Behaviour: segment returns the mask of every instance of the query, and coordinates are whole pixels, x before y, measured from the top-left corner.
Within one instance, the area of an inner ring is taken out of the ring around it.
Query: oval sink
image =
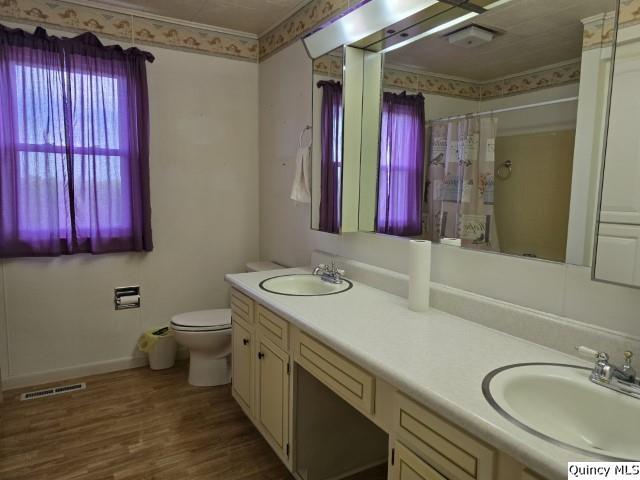
[[[640,400],[592,383],[589,379],[590,369],[569,365],[536,363],[511,365],[494,370],[485,377],[482,387],[486,399],[502,415],[516,425],[544,439],[580,452],[610,460],[640,460],[640,443],[637,438],[640,427]]]
[[[295,296],[320,296],[341,293],[352,288],[353,284],[349,280],[343,279],[341,284],[335,284],[322,280],[320,276],[308,274],[294,274],[272,277],[261,282],[259,287],[268,292],[277,294]]]

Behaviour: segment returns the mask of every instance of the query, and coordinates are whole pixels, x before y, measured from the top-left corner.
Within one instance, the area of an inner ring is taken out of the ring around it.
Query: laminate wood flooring
[[[4,403],[0,403],[0,479],[5,480],[246,480],[293,480],[288,471],[231,397],[229,386],[206,388],[191,387],[187,381],[187,364],[183,362],[172,369],[155,371],[144,368],[121,371],[26,389],[4,391]],[[86,381],[87,390],[47,398],[19,401],[20,393],[52,386]],[[354,476],[351,480],[386,480],[386,467],[378,467]]]

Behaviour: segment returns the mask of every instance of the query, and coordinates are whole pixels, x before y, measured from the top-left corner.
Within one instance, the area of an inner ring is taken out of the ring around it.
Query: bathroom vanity
[[[313,480],[339,478],[386,460],[389,480],[439,479],[458,480],[522,480],[566,478],[566,462],[593,460],[589,455],[573,452],[537,437],[508,422],[489,405],[482,393],[482,380],[490,371],[508,364],[532,362],[582,363],[575,358],[433,309],[426,313],[408,311],[405,299],[354,281],[351,289],[334,295],[316,296],[277,295],[259,288],[262,281],[273,276],[273,272],[226,275],[232,285],[231,300],[233,323],[233,396],[260,432],[297,478]],[[340,429],[343,424],[360,425],[363,435],[341,443],[341,435],[331,435],[332,429]],[[331,417],[323,406],[336,402],[307,382],[318,383],[343,405],[350,407]],[[314,472],[305,462],[310,447],[318,465],[331,463],[331,474]],[[303,269],[279,270],[278,274],[310,273]],[[361,460],[356,466],[346,451]],[[304,396],[304,391],[315,389],[316,394]],[[386,444],[381,458],[380,439]]]

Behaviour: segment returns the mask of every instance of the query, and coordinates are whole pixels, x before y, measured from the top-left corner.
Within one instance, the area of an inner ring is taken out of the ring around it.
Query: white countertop
[[[579,454],[541,439],[512,424],[495,411],[484,398],[481,385],[486,374],[499,367],[515,363],[544,362],[589,365],[579,359],[434,309],[426,313],[416,313],[407,309],[407,299],[355,282],[350,290],[336,295],[299,297],[273,294],[259,288],[260,281],[274,276],[310,272],[305,269],[283,269],[283,270],[226,275],[226,281],[380,378],[474,435],[510,455],[530,468],[551,479],[566,479],[568,461],[595,461],[585,454]]]

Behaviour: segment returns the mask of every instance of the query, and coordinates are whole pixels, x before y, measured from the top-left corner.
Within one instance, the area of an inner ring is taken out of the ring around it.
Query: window
[[[321,88],[322,94],[320,117],[321,154],[320,181],[319,229],[324,232],[339,233],[341,226],[341,196],[342,174],[342,143],[343,123],[342,86],[340,82],[323,80],[318,82],[317,87]]]
[[[422,234],[422,187],[424,167],[425,118],[424,111],[424,98],[421,94],[415,95],[408,95],[404,92],[400,94],[385,92],[383,96],[378,188],[378,202],[376,224],[376,232],[402,236],[414,236]]]
[[[36,32],[25,47],[24,34],[0,26],[0,158],[2,222],[0,233],[0,252],[3,256],[54,255],[84,252],[98,253],[132,250],[152,250],[148,182],[148,114],[145,63],[149,56],[138,51],[124,51],[118,47],[103,47],[93,35],[85,34],[75,39],[59,39]]]

